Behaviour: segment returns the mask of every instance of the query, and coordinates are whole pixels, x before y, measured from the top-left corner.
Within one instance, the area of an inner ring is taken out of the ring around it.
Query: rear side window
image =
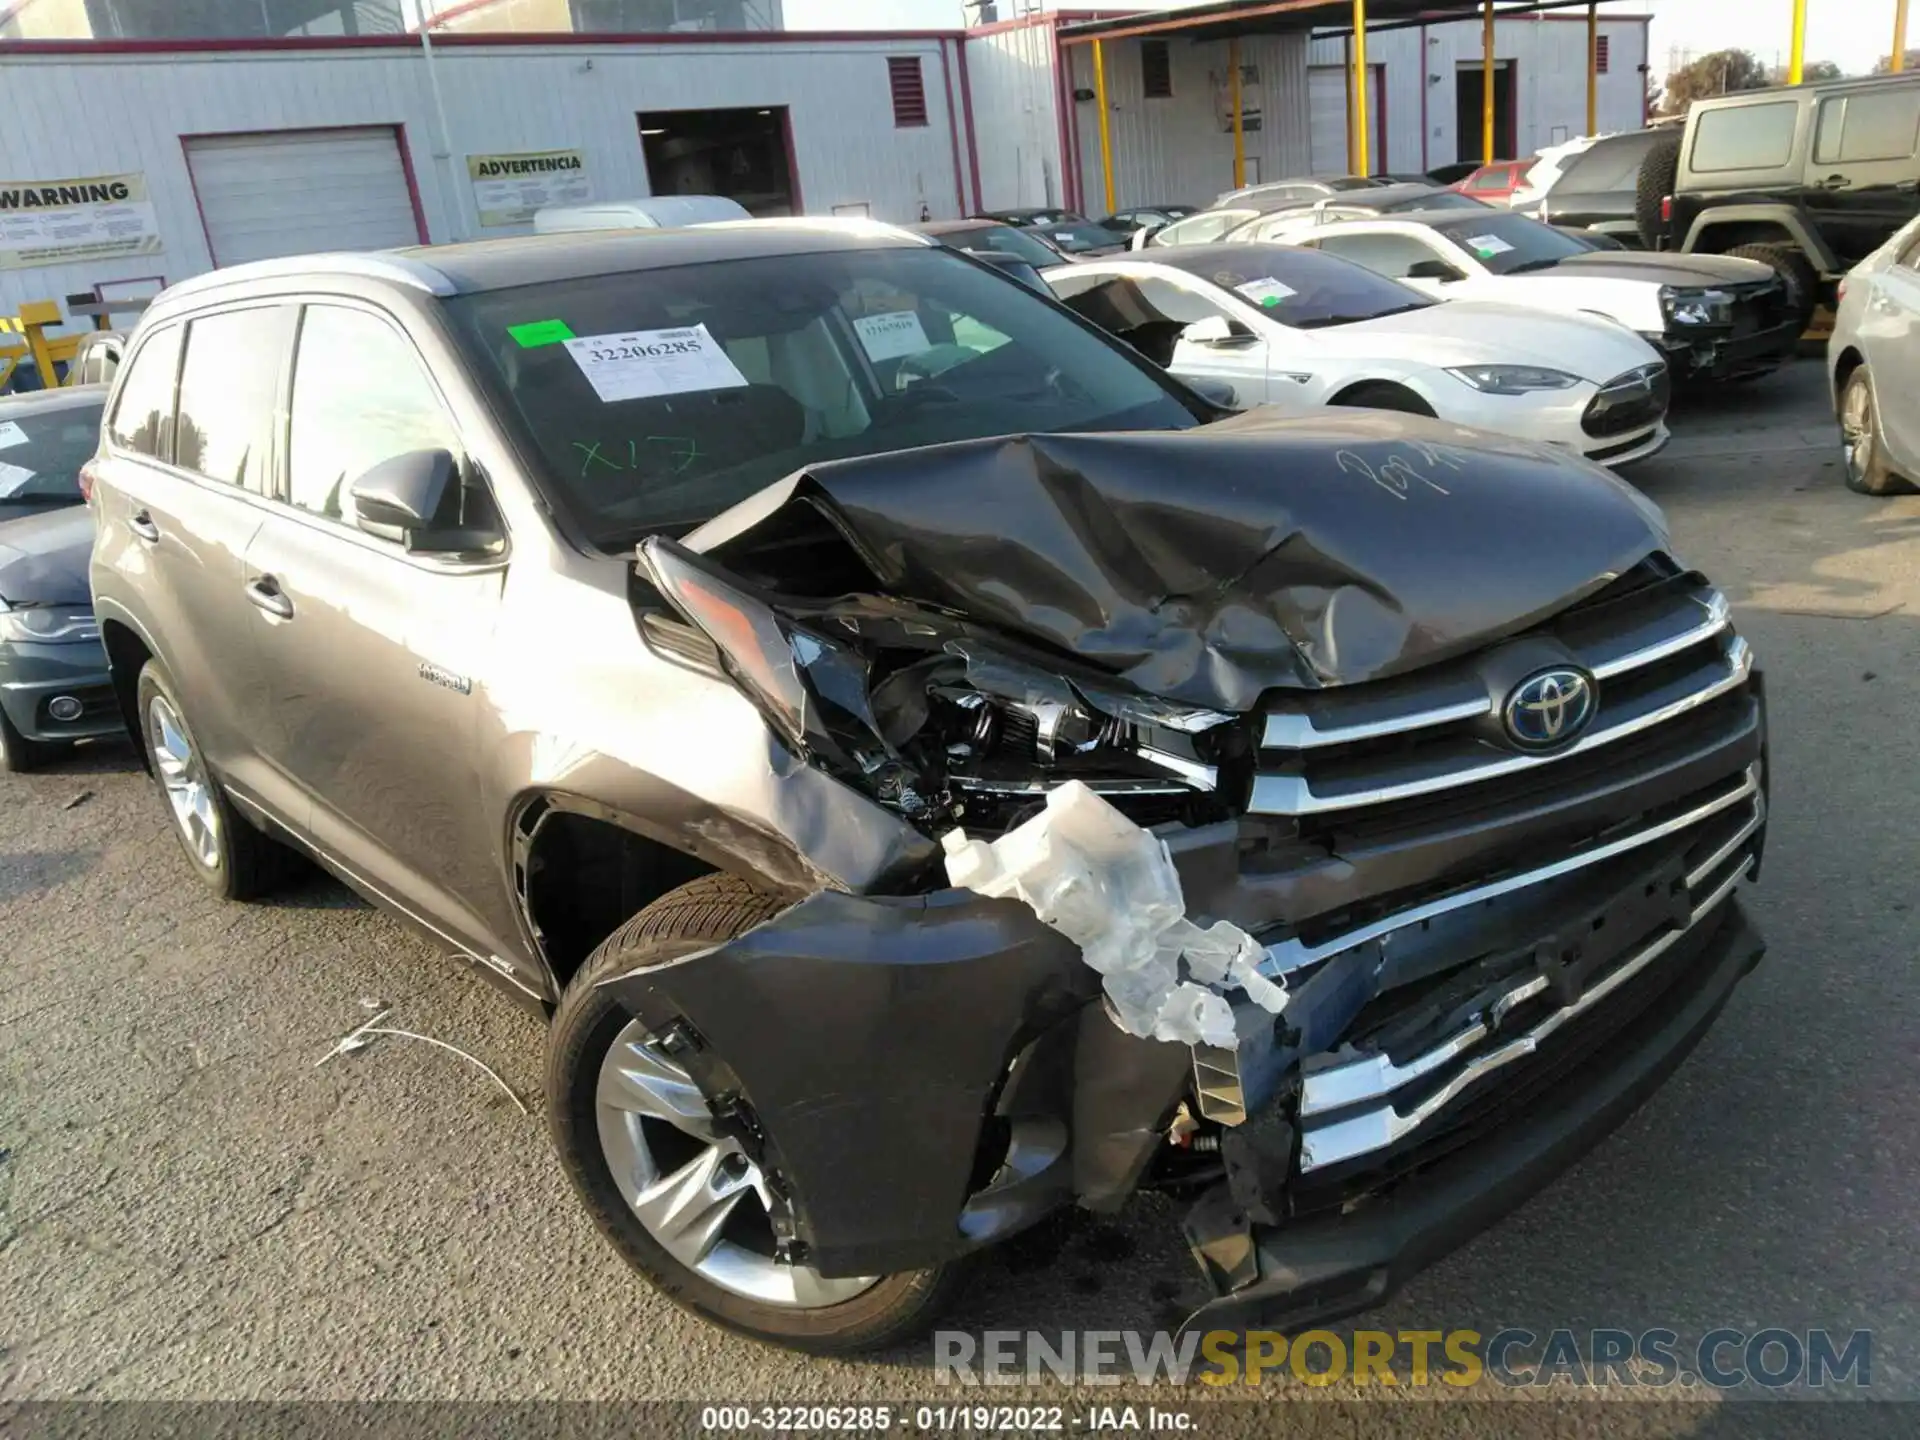
[[[291,305],[270,305],[206,315],[189,323],[180,380],[174,464],[207,477],[263,493],[268,485],[274,407],[296,310]]]
[[[1814,158],[1816,164],[1825,164],[1906,159],[1914,154],[1920,130],[1920,85],[1872,94],[1858,94],[1826,100],[1821,106]]]
[[[179,363],[182,328],[176,325],[155,331],[144,340],[132,360],[121,386],[107,430],[112,441],[122,448],[163,460],[169,459],[174,409],[174,389]]]
[[[352,524],[351,485],[378,463],[410,452],[428,450],[459,451],[452,428],[411,344],[382,319],[366,312],[337,306],[308,306],[300,327],[292,391],[288,456],[289,500],[302,510]]]
[[[1797,100],[1728,108],[1702,113],[1696,123],[1691,155],[1691,169],[1703,172],[1776,169],[1786,166],[1791,159],[1799,107]]]

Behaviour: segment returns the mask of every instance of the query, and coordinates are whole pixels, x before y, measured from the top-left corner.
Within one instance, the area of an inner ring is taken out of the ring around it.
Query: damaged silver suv
[[[824,1352],[889,1344],[930,1321],[966,1257],[1066,1205],[1111,1212],[1143,1188],[1174,1193],[1209,1296],[1190,1324],[1291,1326],[1359,1311],[1540,1186],[1621,1119],[1682,1059],[1761,951],[1733,893],[1760,860],[1766,775],[1760,679],[1718,593],[1671,557],[1658,511],[1619,480],[1571,455],[1398,414],[1226,415],[1054,303],[963,255],[897,231],[798,222],[571,236],[238,266],[172,288],[143,315],[88,472],[98,531],[91,576],[118,695],[192,867],[223,896],[259,895],[303,851],[552,1018],[546,1103],[561,1163],[614,1246],[678,1303],[759,1338]]]

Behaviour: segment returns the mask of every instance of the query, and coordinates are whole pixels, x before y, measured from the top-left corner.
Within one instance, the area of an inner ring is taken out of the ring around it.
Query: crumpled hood
[[[0,600],[12,604],[91,604],[88,570],[93,536],[93,518],[88,506],[78,504],[11,520],[0,519]]]
[[[683,545],[780,587],[806,588],[806,547],[795,539],[828,524],[851,544],[883,590],[1055,648],[1153,695],[1225,711],[1248,711],[1268,687],[1313,688],[1364,681],[1416,668],[1526,628],[1607,582],[1667,542],[1657,507],[1605,471],[1569,454],[1420,417],[1358,411],[1291,419],[1256,410],[1191,430],[1000,437],[834,462],[783,479],[684,537]]]
[[[1429,366],[1452,367],[1474,364],[1534,364],[1567,371],[1601,385],[1626,372],[1657,361],[1660,356],[1634,331],[1600,318],[1562,314],[1502,302],[1461,299],[1362,322],[1309,331],[1314,349],[1359,359],[1397,360]]]
[[[1562,276],[1637,280],[1682,288],[1757,283],[1774,278],[1771,266],[1741,257],[1626,251],[1596,251],[1567,257],[1548,270],[1528,272],[1514,278]]]

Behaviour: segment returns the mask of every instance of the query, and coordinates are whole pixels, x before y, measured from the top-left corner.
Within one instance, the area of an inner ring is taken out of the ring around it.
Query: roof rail
[[[350,275],[408,286],[441,297],[456,295],[457,287],[443,272],[428,264],[406,256],[377,252],[323,252],[250,262],[225,267],[178,282],[166,292],[169,296],[197,293],[202,290],[257,280],[316,274]]]

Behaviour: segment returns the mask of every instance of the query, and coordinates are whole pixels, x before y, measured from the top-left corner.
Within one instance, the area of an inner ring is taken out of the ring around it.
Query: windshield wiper
[[[1554,257],[1530,260],[1514,265],[1503,273],[1510,275],[1556,267],[1564,257]]]
[[[1363,314],[1336,314],[1295,322],[1292,328],[1301,329],[1312,329],[1368,321],[1426,308],[1429,302],[1416,302]]]

